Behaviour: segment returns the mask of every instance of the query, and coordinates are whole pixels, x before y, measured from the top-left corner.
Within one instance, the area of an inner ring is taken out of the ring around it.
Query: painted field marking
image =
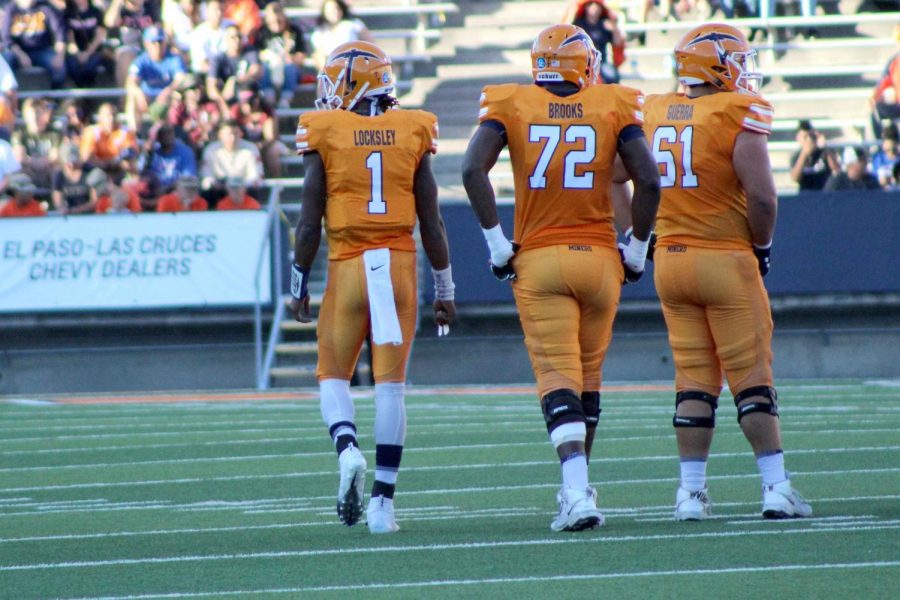
[[[285,453],[281,454],[268,454],[152,460],[43,466],[0,468],[0,473],[21,473],[72,470],[106,469],[125,467],[207,463],[222,463],[310,458],[313,453]],[[409,472],[433,470],[476,469],[501,467],[526,467],[557,464],[558,460],[540,460],[494,463],[475,463],[467,464],[408,466],[403,468],[403,472]],[[861,452],[887,452],[900,450],[900,445],[874,446],[817,449],[792,449],[788,452],[792,455],[819,454],[841,454]],[[625,462],[654,461],[673,461],[673,454],[606,458],[594,458],[593,462],[611,464]],[[710,454],[710,458],[725,458],[744,457],[748,455],[749,452],[726,452]],[[310,472],[308,476],[332,476],[335,470]],[[333,455],[333,452],[318,452],[314,456]],[[486,447],[496,449],[504,447],[500,444],[493,444]],[[455,450],[464,450],[470,446],[459,446]]]
[[[62,533],[49,535],[0,538],[0,544],[9,544],[42,541],[80,540],[131,537],[224,533],[274,529],[289,529],[307,527],[327,527],[339,525],[331,513],[331,506],[307,507],[304,512],[327,512],[330,518],[325,521],[308,521],[259,525],[227,526],[199,528],[187,528],[71,534]],[[550,514],[551,510],[534,507],[517,507],[513,510],[505,509],[485,509],[460,511],[459,507],[424,506],[412,508],[397,508],[397,514],[401,521],[413,521],[428,520],[428,513],[440,509],[450,509],[457,511],[454,517],[462,519],[477,518],[484,516],[515,516],[523,511],[535,514]],[[602,512],[609,518],[615,519],[633,517],[635,521],[642,521],[641,515],[650,515],[665,512],[668,516],[667,521],[672,522],[672,506],[668,504],[642,507],[615,507],[601,506]],[[759,518],[759,513],[748,513],[741,515],[732,514],[712,517],[722,519],[743,519],[734,521],[724,521],[730,525],[750,525],[783,526],[785,521],[764,520]],[[833,503],[895,501],[900,499],[900,495],[815,498],[816,505]],[[814,526],[820,523],[827,525],[832,522],[874,519],[872,515],[803,518],[803,523]],[[759,505],[757,501],[717,503],[718,507],[740,508]],[[306,499],[287,499],[257,500],[259,504],[284,500],[299,501]],[[166,510],[180,509],[184,505],[166,505]],[[876,519],[873,524],[882,523]]]
[[[162,480],[147,480],[124,482],[98,482],[71,484],[62,484],[0,489],[0,493],[10,493],[59,490],[134,487],[236,481],[300,478],[309,477],[306,472],[290,472],[290,473],[259,475],[240,475],[209,477],[205,478],[199,477],[181,478]],[[508,486],[494,486],[416,490],[404,491],[404,495],[419,495],[511,491],[530,489],[558,488],[559,483],[543,483]],[[849,469],[825,471],[792,471],[795,476],[828,476],[888,474],[899,472],[899,468],[861,469]],[[677,481],[677,476],[661,478],[618,480],[603,481],[598,484],[601,488],[614,485],[622,485],[671,483]],[[734,479],[759,478],[758,473],[743,473],[739,474],[719,475],[708,476],[708,480],[712,481]],[[310,500],[333,499],[332,495],[309,497]],[[1,514],[2,517],[17,516],[14,514]]]
[[[843,532],[883,531],[900,529],[900,526],[865,526],[848,528],[821,528],[781,529],[773,531],[741,531],[590,537],[562,537],[526,540],[411,545],[327,548],[299,550],[241,553],[171,556],[78,561],[68,561],[5,565],[0,566],[0,572],[47,570],[72,568],[76,569],[115,566],[242,560],[314,557],[333,555],[349,556],[361,554],[386,553],[464,551],[480,549],[579,544],[614,544],[628,542],[639,542],[696,539],[714,539],[794,534],[813,534]],[[899,561],[884,564],[900,565]]]

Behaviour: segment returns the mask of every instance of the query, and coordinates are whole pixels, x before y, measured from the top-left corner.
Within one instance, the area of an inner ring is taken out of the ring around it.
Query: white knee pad
[[[405,383],[375,383],[375,415],[374,432],[376,444],[404,445],[406,429],[406,414],[404,397]]]
[[[355,424],[355,407],[350,395],[350,384],[349,380],[327,379],[319,382],[320,392],[320,403],[322,418],[330,430],[335,424],[342,423]],[[332,432],[333,436],[340,435],[343,426],[339,426],[338,430]],[[350,425],[344,426],[356,434]]]

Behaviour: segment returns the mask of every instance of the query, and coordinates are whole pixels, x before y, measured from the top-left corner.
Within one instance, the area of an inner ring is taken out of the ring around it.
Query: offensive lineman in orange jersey
[[[317,105],[323,111],[301,115],[297,131],[297,149],[304,157],[305,180],[292,269],[292,311],[297,321],[310,322],[308,276],[320,242],[323,216],[328,243],[329,261],[327,282],[318,321],[318,367],[322,414],[339,456],[340,476],[337,510],[340,521],[351,527],[361,517],[367,463],[358,446],[349,382],[367,334],[372,335],[372,357],[375,385],[375,479],[367,512],[368,528],[373,534],[398,531],[392,501],[406,432],[404,393],[406,370],[417,319],[416,245],[412,234],[418,217],[423,247],[432,267],[435,287],[434,313],[440,336],[447,333],[455,313],[454,294],[446,235],[439,211],[430,155],[436,151],[437,121],[432,113],[396,109],[391,61],[378,46],[367,42],[351,42],[334,49],[320,75]]]
[[[784,464],[772,370],[771,340],[773,327],[767,293],[761,278],[767,274],[777,208],[776,195],[767,149],[767,137],[772,129],[773,109],[757,92],[762,76],[755,72],[754,53],[742,32],[727,24],[704,24],[690,31],[675,48],[678,78],[687,91],[648,97],[645,104],[645,127],[660,169],[662,193],[657,225],[655,281],[666,321],[676,369],[676,411],[673,419],[681,464],[681,481],[676,497],[676,520],[699,520],[709,516],[711,506],[705,477],[723,371],[737,407],[738,421],[755,454],[763,482],[763,516],[767,518],[806,517],[812,514],[811,508],[792,487]]]
[[[491,267],[498,279],[510,279],[538,387],[541,406],[551,440],[560,458],[563,484],[558,496],[560,510],[550,527],[555,531],[577,531],[603,525],[603,517],[596,507],[596,491],[589,486],[587,464],[600,410],[601,366],[607,349],[623,280],[634,281],[641,276],[659,197],[659,176],[642,128],[641,99],[639,91],[616,85],[596,85],[596,53],[586,32],[572,25],[554,25],[540,32],[532,47],[534,85],[487,86],[482,94],[479,126],[469,144],[463,166],[464,185],[491,252]],[[631,209],[635,235],[618,252],[609,192],[614,160],[618,153],[636,187]],[[494,194],[488,175],[504,145],[508,145],[515,179],[515,247],[505,236],[499,224]]]

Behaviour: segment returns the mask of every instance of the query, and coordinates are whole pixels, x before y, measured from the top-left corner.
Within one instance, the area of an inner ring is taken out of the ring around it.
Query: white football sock
[[[698,491],[703,490],[706,486],[706,473],[707,461],[700,459],[683,459],[680,461],[681,481],[681,487],[689,491]]]
[[[334,440],[340,435],[351,435],[356,436],[355,429],[347,424],[355,424],[355,407],[350,394],[350,382],[346,380],[332,379],[326,379],[319,382],[320,392],[320,405],[322,417]],[[341,423],[334,431],[330,431],[334,425]]]
[[[784,467],[784,454],[780,450],[774,453],[762,455],[758,455],[756,460],[762,477],[762,481],[764,485],[773,485],[788,479]]]
[[[406,414],[404,397],[405,383],[389,382],[391,383],[375,383],[375,413],[374,434],[376,444],[403,446],[406,432]]]

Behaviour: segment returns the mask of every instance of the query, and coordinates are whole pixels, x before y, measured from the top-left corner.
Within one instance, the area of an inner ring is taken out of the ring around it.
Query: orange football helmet
[[[719,23],[710,23],[696,27],[687,33],[675,47],[676,70],[680,83],[687,86],[699,85],[707,83],[722,91],[735,91],[743,93],[758,94],[763,75],[756,70],[756,51],[751,48],[744,34],[731,25]]]
[[[599,74],[598,54],[590,37],[579,27],[569,24],[558,24],[546,28],[540,32],[533,44],[531,52],[533,77],[536,83],[569,81],[580,88],[584,88],[597,82]]]
[[[394,95],[395,83],[391,60],[380,47],[374,44],[362,41],[355,41],[340,45],[328,56],[326,63],[318,77],[316,107],[321,110],[330,110],[339,109],[350,110],[362,99]]]

